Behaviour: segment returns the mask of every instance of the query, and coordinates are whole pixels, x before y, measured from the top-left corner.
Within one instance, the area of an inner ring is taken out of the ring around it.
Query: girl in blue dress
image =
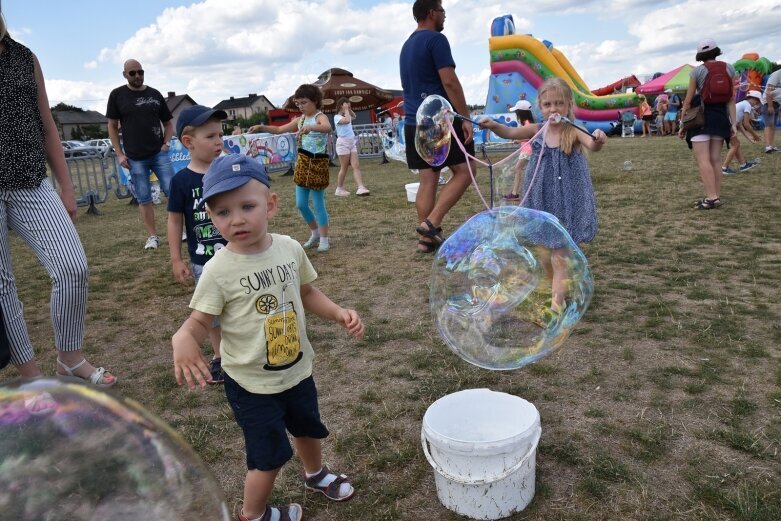
[[[598,230],[595,197],[587,161],[583,149],[599,151],[607,141],[606,133],[598,129],[589,136],[565,122],[550,121],[546,132],[531,142],[532,152],[525,174],[524,186],[520,194],[523,206],[555,215],[576,243],[591,242],[595,237]],[[571,121],[575,121],[573,96],[570,87],[561,78],[550,78],[541,85],[538,92],[538,104],[545,122],[555,114],[564,116]],[[546,268],[552,280],[552,307],[556,312],[565,308],[564,296],[566,292],[566,251],[558,238],[548,237],[538,237],[539,243],[551,251],[551,260],[545,259]],[[515,127],[506,126],[487,118],[480,121],[481,126],[506,139],[519,140],[529,140],[541,129],[541,123]]]

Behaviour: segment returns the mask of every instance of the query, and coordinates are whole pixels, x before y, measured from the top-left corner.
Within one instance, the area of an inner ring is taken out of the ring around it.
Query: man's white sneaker
[[[159,245],[159,240],[158,236],[153,235],[148,238],[144,247],[145,250],[156,249],[158,249]]]
[[[339,187],[337,187],[335,191],[335,196],[343,197],[345,196],[349,196],[350,192],[343,188]]]

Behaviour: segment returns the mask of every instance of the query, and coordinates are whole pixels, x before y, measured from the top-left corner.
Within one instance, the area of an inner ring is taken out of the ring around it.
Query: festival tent
[[[604,96],[612,94],[616,92],[625,92],[629,88],[636,88],[641,84],[634,74],[632,75],[618,80],[606,86],[591,91],[593,95]]]
[[[635,92],[646,95],[653,95],[662,94],[665,90],[669,89],[676,93],[681,94],[685,92],[689,84],[690,73],[693,68],[692,65],[684,64],[645,83],[637,88]]]
[[[346,70],[338,68],[331,68],[322,73],[313,84],[319,87],[323,95],[322,106],[322,112],[329,114],[335,113],[337,109],[336,102],[340,97],[345,97],[350,101],[352,110],[356,112],[373,109],[392,100],[395,96],[391,92],[354,77],[352,73]],[[290,112],[299,112],[291,96],[285,103],[282,108]]]

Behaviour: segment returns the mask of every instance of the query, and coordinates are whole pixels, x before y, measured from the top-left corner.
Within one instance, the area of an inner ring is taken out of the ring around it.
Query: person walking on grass
[[[347,98],[342,97],[337,102],[337,113],[334,118],[337,137],[335,149],[340,161],[340,168],[337,179],[336,196],[349,196],[350,192],[343,188],[348,166],[352,166],[353,176],[357,185],[356,196],[369,196],[370,192],[364,185],[360,168],[357,146],[357,140],[351,123],[356,117]]]
[[[762,110],[761,112],[764,124],[765,153],[772,153],[780,151],[774,143],[776,128],[781,120],[779,114],[781,111],[781,68],[772,73],[768,78],[766,82],[765,90],[762,95]]]
[[[176,133],[183,146],[189,151],[191,159],[187,166],[178,172],[171,181],[168,208],[167,234],[174,278],[182,285],[189,285],[194,278],[196,286],[206,264],[227,243],[212,222],[207,212],[200,206],[203,189],[203,177],[214,159],[221,155],[223,147],[223,134],[221,121],[228,118],[227,113],[196,104],[182,111],[178,117]],[[219,321],[215,319],[211,325],[209,336],[214,355],[210,363],[210,383],[218,384],[223,382],[220,352],[221,334]],[[191,270],[182,259],[180,233],[184,225]]]
[[[5,20],[0,12],[0,166],[0,307],[3,324],[0,328],[6,331],[11,362],[22,377],[42,376],[35,357],[17,288],[12,263],[9,231],[13,230],[35,253],[51,279],[51,317],[57,354],[57,376],[106,388],[117,384],[117,378],[102,367],[94,367],[85,357],[83,351],[85,318],[88,294],[88,269],[86,256],[75,225],[77,214],[76,197],[56,125],[50,111],[43,73],[37,58],[28,48],[14,40],[6,31]],[[40,401],[35,410],[41,412],[52,406],[51,399]],[[58,196],[47,175],[47,162],[60,191]]]
[[[686,131],[682,126],[679,135],[693,151],[694,156],[705,193],[705,197],[694,202],[694,208],[704,210],[714,209],[723,205],[720,197],[721,175],[721,150],[726,140],[728,148],[730,139],[736,134],[736,118],[734,88],[734,80],[738,75],[731,64],[716,60],[722,52],[714,40],[705,38],[698,46],[695,60],[703,63],[691,70],[689,83],[683,105],[681,117],[683,121],[688,111],[693,107],[702,105],[705,123],[703,127]]]
[[[144,84],[145,72],[138,60],[130,59],[124,63],[123,74],[128,84],[116,88],[110,93],[107,105],[108,132],[120,165],[130,171],[130,179],[138,205],[140,216],[148,236],[144,250],[156,250],[159,246],[160,242],[156,229],[150,179],[150,175],[154,171],[166,196],[168,196],[170,183],[174,173],[169,154],[169,143],[173,134],[172,114],[160,92]],[[119,132],[120,124],[122,131],[122,140],[120,143]]]
[[[265,132],[276,134],[297,132],[300,140],[299,155],[296,168],[300,168],[301,154],[307,154],[315,159],[326,154],[327,138],[332,129],[328,118],[321,112],[322,102],[322,93],[316,85],[305,84],[298,87],[294,94],[294,103],[303,114],[283,126],[257,125],[251,126],[248,133]],[[317,248],[318,253],[330,250],[329,235],[329,216],[326,208],[325,195],[325,188],[314,188],[297,184],[295,186],[296,206],[310,229],[310,238],[302,244],[306,249]],[[309,206],[310,197],[315,212]]]
[[[419,235],[417,251],[421,253],[434,253],[444,240],[441,224],[448,212],[458,201],[471,183],[466,157],[458,146],[451,146],[447,157],[441,165],[433,167],[420,157],[414,145],[416,132],[416,112],[427,95],[440,95],[448,100],[456,112],[465,115],[469,114],[461,84],[455,72],[455,65],[448,40],[442,33],[447,16],[440,0],[415,0],[412,10],[417,27],[404,44],[400,54],[400,74],[403,91],[405,116],[404,137],[407,164],[409,168],[419,170],[419,186],[415,202],[418,222],[416,230]],[[466,152],[474,157],[473,129],[470,121],[464,121],[453,126],[458,140],[465,144]],[[442,188],[437,198],[437,191],[441,169],[449,167],[454,175]]]
[[[215,226],[228,242],[205,266],[190,304],[193,312],[172,338],[173,354],[176,379],[179,384],[186,382],[190,389],[206,386],[211,374],[199,347],[208,334],[213,318],[219,316],[222,324],[222,354],[226,396],[245,438],[247,469],[243,506],[238,515],[239,521],[301,520],[303,508],[295,502],[280,508],[267,504],[280,468],[294,455],[286,434],[291,433],[296,452],[304,464],[304,487],[339,502],[351,499],[355,491],[346,475],[333,473],[322,462],[321,441],[330,434],[320,418],[316,388],[312,373],[314,352],[307,336],[305,310],[340,324],[356,339],[364,338],[364,326],[356,311],[338,306],[312,284],[317,275],[302,246],[290,237],[268,232],[268,222],[277,213],[277,195],[270,191],[270,182],[264,167],[249,157],[236,154],[216,158],[204,177],[203,200]]]

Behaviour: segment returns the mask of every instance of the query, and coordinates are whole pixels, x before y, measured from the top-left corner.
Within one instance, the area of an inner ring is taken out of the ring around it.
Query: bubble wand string
[[[453,126],[450,118],[446,118],[449,129],[457,144],[465,156],[485,166],[490,166],[485,162],[480,160],[467,152],[463,144],[459,139]],[[479,187],[472,170],[471,163],[467,160],[467,168],[474,188],[486,209],[490,211],[492,207],[487,203]],[[529,184],[529,188],[519,206],[519,209],[525,201],[529,194],[530,189],[535,179],[541,163],[541,159],[545,151],[545,147],[543,147],[539,156],[535,170]],[[529,141],[534,141],[538,136],[542,135],[544,140],[549,122],[541,124],[539,129]],[[519,148],[493,165],[497,166],[509,160],[514,156],[520,154],[520,146]]]

